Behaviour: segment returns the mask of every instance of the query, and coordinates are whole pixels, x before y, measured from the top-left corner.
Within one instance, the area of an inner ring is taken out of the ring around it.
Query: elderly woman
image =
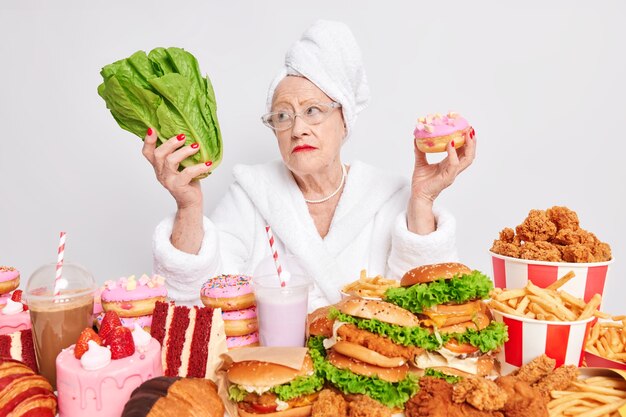
[[[360,51],[350,30],[342,23],[318,21],[286,53],[285,65],[268,90],[267,113],[262,120],[274,133],[283,160],[255,166],[235,166],[234,171],[235,182],[209,218],[203,217],[203,199],[200,183],[192,178],[210,171],[210,163],[189,167],[179,172],[179,162],[199,151],[196,144],[183,147],[185,136],[173,137],[156,149],[156,136],[150,129],[145,139],[143,154],[153,166],[158,180],[177,201],[177,213],[157,226],[154,236],[154,272],[166,276],[170,296],[177,301],[198,302],[201,284],[210,277],[222,273],[252,274],[257,265],[271,254],[265,229],[266,224],[272,227],[278,253],[294,255],[315,284],[310,295],[309,310],[339,301],[341,286],[355,279],[364,267],[371,273],[397,278],[416,265],[456,260],[455,221],[451,215],[433,205],[438,195],[455,180],[456,176],[471,164],[475,154],[475,141],[468,137],[464,146],[457,151],[452,144],[447,145],[447,157],[437,164],[428,164],[425,154],[414,148],[415,162],[411,182],[360,162],[345,164],[341,157],[342,146],[352,130],[358,113],[365,108],[369,100],[369,90],[361,59]]]

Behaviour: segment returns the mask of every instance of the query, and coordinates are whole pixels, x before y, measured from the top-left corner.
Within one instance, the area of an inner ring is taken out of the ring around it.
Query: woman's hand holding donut
[[[446,148],[447,155],[442,161],[432,164],[427,161],[426,154],[418,149],[414,142],[415,162],[411,187],[411,194],[407,216],[408,229],[412,232],[420,234],[432,233],[436,228],[432,205],[434,201],[442,191],[453,183],[458,175],[472,163],[475,157],[476,143],[473,134],[467,133],[464,146],[457,150],[451,141]]]
[[[157,133],[151,127],[146,134],[142,151],[143,154],[153,167],[158,181],[167,189],[174,198],[179,209],[197,206],[202,207],[202,194],[199,182],[193,180],[198,176],[209,172],[211,163],[193,165],[182,170],[178,170],[180,164],[183,160],[199,151],[199,147],[196,142],[184,147],[186,139],[185,134],[180,134],[168,140],[160,146],[156,147]]]

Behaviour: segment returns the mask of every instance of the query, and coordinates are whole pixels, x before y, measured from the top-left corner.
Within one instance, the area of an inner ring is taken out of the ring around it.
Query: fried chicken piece
[[[507,393],[494,382],[484,378],[477,378],[469,377],[463,379],[454,385],[453,392],[453,402],[458,403],[467,402],[479,410],[486,410],[490,411],[497,410],[501,410],[504,406],[508,398]]]
[[[494,240],[491,250],[493,252],[501,255],[510,257],[519,258],[520,252],[520,246],[513,243],[506,242],[502,240]]]
[[[343,396],[329,389],[324,389],[319,394],[312,406],[312,417],[347,417],[347,404]]]
[[[505,227],[499,234],[499,240],[508,243],[519,244],[519,242],[515,235],[515,231],[511,228]]]
[[[508,398],[503,410],[506,417],[549,417],[547,405],[539,391],[533,388],[526,382],[514,376],[504,376],[496,379],[496,384],[501,388],[506,391]]]
[[[580,372],[577,367],[573,365],[563,365],[552,372],[537,382],[537,383],[532,386],[541,393],[546,403],[550,401],[550,392],[556,390],[565,390],[570,386],[572,382],[576,381]]]
[[[562,249],[562,256],[564,261],[568,262],[577,263],[581,263],[594,262],[595,258],[594,254],[591,248],[585,245],[579,244],[574,244],[566,246]]]
[[[520,380],[528,383],[532,385],[548,375],[552,372],[556,364],[556,360],[551,358],[544,354],[543,354],[510,374],[507,376],[512,376]]]
[[[566,207],[562,206],[554,206],[546,210],[548,216],[552,222],[556,225],[558,229],[568,229],[575,230],[579,229],[579,220],[576,212]]]
[[[343,340],[354,343],[359,344],[377,352],[385,356],[392,357],[401,357],[411,361],[418,355],[422,353],[423,349],[412,346],[403,346],[393,343],[390,339],[376,335],[367,331],[359,329],[354,325],[347,324],[338,328],[337,335]]]
[[[538,241],[536,242],[525,242],[520,248],[520,259],[537,260],[555,262],[562,262],[562,254],[558,247],[546,241]]]
[[[448,383],[441,379],[429,377],[422,377],[420,380],[420,391],[405,404],[405,417],[504,417],[503,413],[499,411],[481,411],[466,403],[458,404],[452,401],[453,385]]]
[[[582,229],[575,230],[567,228],[563,229],[559,229],[552,241],[554,243],[567,246],[573,244],[579,244],[594,243],[593,240],[592,234]]]
[[[358,395],[356,398],[348,403],[348,417],[391,417],[393,413],[391,409],[365,395]]]
[[[600,242],[592,248],[592,252],[594,256],[596,262],[603,262],[608,261],[612,259],[612,255],[610,246],[606,243]]]
[[[557,232],[557,227],[550,219],[545,211],[532,209],[529,213],[528,217],[524,220],[524,222],[516,227],[516,234],[521,240],[526,242],[547,241],[554,237]]]

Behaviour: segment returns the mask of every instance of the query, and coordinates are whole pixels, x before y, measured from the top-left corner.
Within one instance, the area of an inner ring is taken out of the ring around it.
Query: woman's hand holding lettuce
[[[193,153],[180,162],[180,169],[203,163],[210,165],[213,171],[222,159],[222,141],[216,111],[215,95],[209,78],[201,75],[197,61],[193,55],[179,48],[156,48],[148,53],[138,51],[128,58],[113,63],[104,67],[101,72],[104,81],[98,88],[98,94],[104,99],[114,118],[122,128],[144,139],[149,128],[155,129],[158,136],[157,146],[174,137],[184,134],[185,145],[198,144]]]

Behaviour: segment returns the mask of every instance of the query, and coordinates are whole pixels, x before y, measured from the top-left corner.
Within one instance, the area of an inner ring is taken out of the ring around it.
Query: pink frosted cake
[[[451,111],[447,115],[435,114],[419,118],[417,125],[414,131],[414,137],[417,148],[421,151],[426,153],[441,152],[445,152],[448,144],[451,143],[454,148],[460,148],[465,142],[466,136],[474,138],[474,131],[467,121],[457,113]]]
[[[14,301],[10,296],[4,300],[5,302],[0,313],[0,335],[10,334],[18,331],[31,329],[31,323],[30,314],[27,310],[27,307],[23,305],[20,301]],[[21,299],[21,294],[14,298]],[[15,292],[16,296],[20,291],[19,290]]]
[[[116,281],[106,281],[101,296],[102,307],[105,312],[110,311],[115,311],[120,317],[135,317],[148,315],[152,314],[156,301],[166,301],[167,292],[164,278],[156,275],[152,277],[143,275],[138,279],[134,276],[120,278]]]
[[[133,390],[147,380],[163,375],[161,363],[161,348],[159,343],[138,326],[132,333],[133,353],[120,359],[112,359],[116,349],[113,345],[109,347],[100,346],[93,340],[88,340],[88,348],[78,360],[75,356],[75,344],[63,350],[56,359],[59,417],[74,417],[78,416],[99,417],[119,417]]]

